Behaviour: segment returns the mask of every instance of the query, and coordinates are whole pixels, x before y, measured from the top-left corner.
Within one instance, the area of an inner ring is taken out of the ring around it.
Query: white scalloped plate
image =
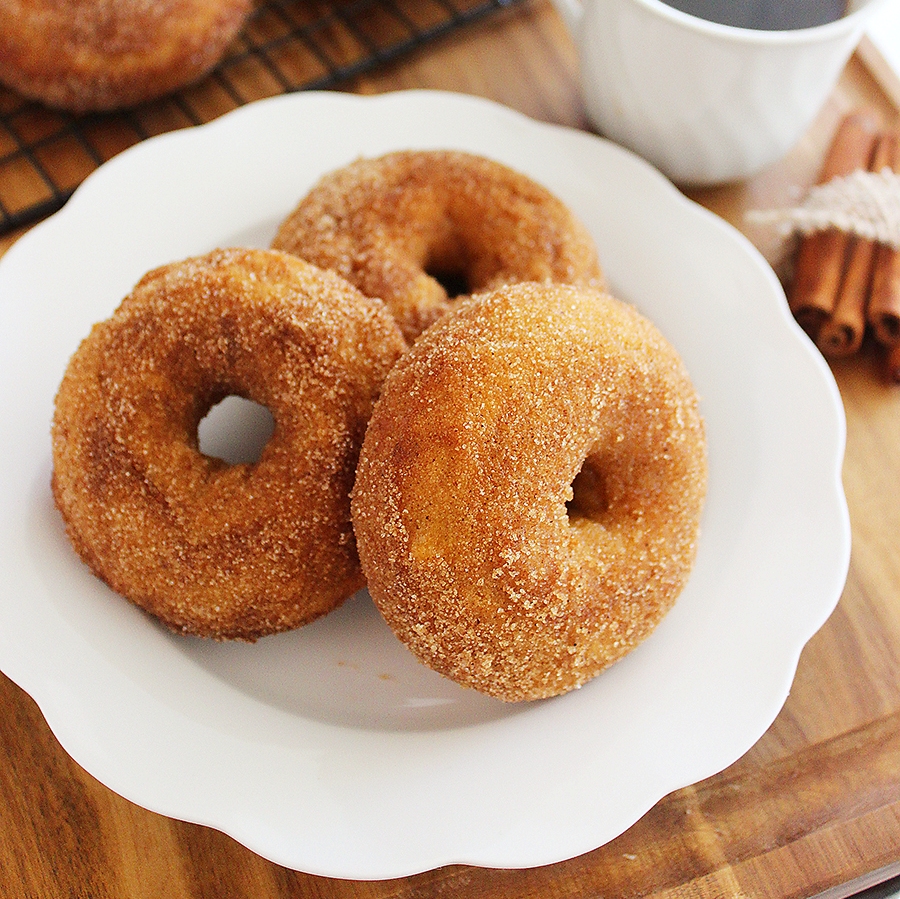
[[[62,211],[23,237],[0,262],[0,388],[6,438],[0,448],[0,668],[34,698],[63,746],[86,770],[123,796],[151,810],[220,829],[274,862],[308,872],[362,880],[400,876],[450,863],[517,868],[551,863],[589,851],[618,835],[668,792],[717,772],[741,756],[769,727],[787,695],[803,645],[828,617],[840,596],[849,560],[849,525],[840,479],[845,423],[836,387],[825,364],[789,316],[781,289],[765,262],[735,230],[686,199],[642,160],[593,135],[538,123],[482,99],[431,92],[404,92],[372,98],[310,92],[255,103],[204,126],[151,139],[121,154],[89,177]],[[49,427],[54,394],[70,355],[94,322],[106,317],[146,269],[223,245],[266,245],[277,225],[318,176],[361,155],[423,147],[455,147],[494,157],[531,175],[566,200],[591,229],[614,291],[643,310],[679,348],[700,392],[710,440],[710,487],[696,569],[676,607],[646,644],[582,689],[554,700],[513,707],[458,688],[417,664],[387,629],[364,592],[316,625],[248,645],[213,644],[170,634],[92,577],[69,548],[51,498]]]

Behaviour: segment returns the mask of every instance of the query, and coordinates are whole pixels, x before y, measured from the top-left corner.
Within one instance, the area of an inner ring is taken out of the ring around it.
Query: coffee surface
[[[694,16],[721,24],[756,30],[790,30],[818,26],[837,19],[844,15],[847,9],[847,0],[663,0],[667,5]]]

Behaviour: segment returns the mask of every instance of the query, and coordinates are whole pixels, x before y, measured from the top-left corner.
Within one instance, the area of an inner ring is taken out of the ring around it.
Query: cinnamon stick
[[[900,251],[886,245],[880,245],[875,261],[868,312],[868,319],[877,340],[890,347],[900,343]],[[891,134],[892,144],[891,158],[876,170],[880,171],[885,165],[900,173],[900,151],[897,134]]]
[[[806,235],[802,240],[798,252],[794,279],[789,305],[796,319],[811,336],[816,337],[822,325],[833,314],[845,268],[845,260],[851,241],[848,236],[834,229]],[[855,113],[843,118],[827,155],[819,176],[820,184],[851,174],[854,170],[868,168],[877,137],[879,125],[873,117],[860,113]]]
[[[831,314],[821,324],[815,338],[816,344],[824,355],[835,357],[849,356],[858,351],[862,343],[866,320],[866,308],[875,252],[875,245],[869,240],[847,238],[844,254],[847,259],[845,272],[837,292],[837,299]]]
[[[823,354],[834,356],[848,356],[858,351],[863,341],[877,248],[874,241],[858,238],[850,238],[845,256],[846,263],[834,308],[830,317],[821,325],[816,341]],[[878,137],[868,170],[875,172],[893,163],[896,157],[897,144],[894,134],[883,134]]]

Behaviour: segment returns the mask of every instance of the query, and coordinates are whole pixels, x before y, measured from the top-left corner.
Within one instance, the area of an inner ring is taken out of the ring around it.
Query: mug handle
[[[564,21],[567,27],[574,37],[579,34],[584,12],[584,8],[582,0],[552,0],[553,4]]]

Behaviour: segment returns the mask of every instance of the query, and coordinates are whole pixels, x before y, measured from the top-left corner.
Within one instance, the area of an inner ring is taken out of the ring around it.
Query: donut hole
[[[219,459],[231,465],[257,463],[274,432],[275,422],[273,415],[267,407],[247,398],[234,394],[229,394],[220,401],[213,404],[200,421],[197,430],[198,445],[201,453],[207,456]]]
[[[608,492],[603,473],[598,460],[588,456],[571,484],[572,497],[566,504],[567,512],[571,523],[575,523],[579,520],[599,521],[609,509]]]
[[[425,257],[422,261],[422,268],[426,274],[437,282],[444,290],[449,300],[472,293],[474,287],[469,276],[468,254],[463,241],[457,229],[449,225],[446,232],[433,237],[425,249]]]
[[[438,269],[426,268],[426,274],[439,283],[450,300],[467,295],[473,291],[465,272],[457,269]]]

